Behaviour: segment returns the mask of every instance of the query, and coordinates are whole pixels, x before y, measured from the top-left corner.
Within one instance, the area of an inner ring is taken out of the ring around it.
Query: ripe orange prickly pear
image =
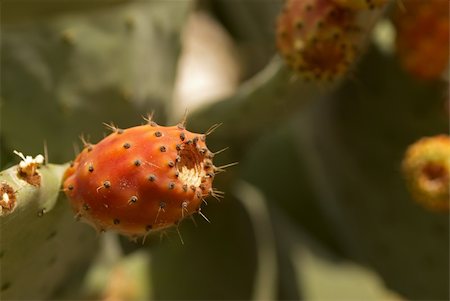
[[[438,79],[442,76],[449,64],[449,10],[450,2],[447,0],[410,0],[404,1],[405,9],[398,9],[394,18],[394,23],[397,30],[396,39],[396,50],[400,61],[404,68],[412,75],[419,79],[426,80],[434,80]]]
[[[277,27],[277,46],[288,66],[307,79],[330,80],[345,74],[358,52],[356,42],[359,33],[356,24],[354,11],[337,5],[330,0],[288,0],[278,18]]]
[[[209,151],[205,143],[206,134],[198,134],[187,131],[182,124],[170,127],[160,126],[150,120],[148,124],[125,129],[113,128],[114,132],[95,145],[88,144],[64,174],[64,189],[78,217],[88,222],[100,231],[110,229],[125,235],[134,237],[148,234],[152,230],[163,229],[177,224],[182,219],[195,213],[200,213],[202,203],[207,196],[214,195],[212,184],[217,168],[213,164],[212,159],[214,154]]]
[[[431,210],[437,211],[448,212],[450,208],[449,190],[450,182],[450,137],[446,135],[440,135],[438,136],[423,138],[418,141],[409,147],[403,161],[403,170],[413,197],[418,203]]]

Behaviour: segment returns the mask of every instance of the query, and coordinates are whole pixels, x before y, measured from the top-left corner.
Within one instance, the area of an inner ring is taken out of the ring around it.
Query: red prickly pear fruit
[[[77,217],[91,224],[99,231],[112,230],[131,237],[135,237],[148,234],[152,230],[163,229],[177,224],[184,218],[200,211],[204,198],[214,194],[212,184],[216,169],[212,161],[213,155],[205,145],[206,135],[193,133],[186,130],[182,124],[169,127],[160,126],[150,120],[148,124],[125,129],[117,129],[95,145],[88,144],[78,156],[65,173],[63,186]]]
[[[382,7],[387,4],[388,0],[331,0],[335,3],[343,7],[355,10],[361,10],[374,9]]]
[[[429,210],[440,212],[448,212],[450,208],[450,197],[449,193],[450,181],[450,137],[447,135],[440,135],[436,136],[423,138],[411,145],[406,152],[402,165],[404,174],[407,181],[408,187],[414,200]]]
[[[277,48],[289,66],[306,79],[327,80],[332,80],[346,73],[358,53],[356,41],[360,31],[356,25],[355,11],[338,6],[330,0],[288,0],[278,18],[277,25]]]
[[[398,9],[394,15],[394,23],[397,31],[396,38],[396,51],[403,68],[413,76],[421,80],[438,80],[443,74],[447,68],[449,63],[449,10],[450,2],[447,0],[410,0],[404,1],[405,9]]]

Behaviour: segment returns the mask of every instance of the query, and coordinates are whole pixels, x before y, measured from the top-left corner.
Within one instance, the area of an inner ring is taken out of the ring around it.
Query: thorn
[[[105,127],[113,132],[118,132],[121,130],[111,122],[110,124],[104,123],[103,124]]]
[[[179,238],[180,238],[182,244],[184,245],[184,243],[181,233],[179,229],[179,228],[178,224],[176,228]]]
[[[73,142],[73,146],[74,156],[76,157],[80,152],[80,151],[79,147],[77,143]]]
[[[198,227],[198,225],[193,215],[190,215],[190,218],[195,226],[196,227]]]
[[[44,164],[47,164],[49,162],[48,153],[47,141],[45,139],[44,142]]]
[[[181,211],[182,219],[184,218],[184,212],[189,213],[188,208],[187,210],[188,203],[187,201],[183,201],[181,205],[182,213]]]
[[[151,230],[150,230],[146,232],[143,237],[142,241],[142,245],[146,244],[145,243],[145,241],[147,237],[150,233]]]
[[[211,196],[214,197],[219,203],[224,197],[224,192],[212,189],[210,191]]]
[[[159,216],[161,209],[164,213],[165,212],[164,207],[165,209],[166,203],[164,202],[160,202],[160,206],[159,206],[157,214],[155,218],[155,220],[153,224],[156,224],[157,220],[157,219]]]
[[[184,129],[185,128],[187,123],[188,110],[186,107],[183,117],[178,126],[179,126],[180,129]]]
[[[227,168],[238,165],[239,163],[240,162],[236,162],[228,164],[227,164],[220,166],[215,166],[215,170],[219,172],[224,172],[226,168]]]
[[[87,138],[83,135],[85,134],[81,134],[79,137],[82,142],[84,147],[87,147],[91,146],[91,143],[88,142],[89,138],[89,137]]]
[[[220,127],[223,123],[219,123],[217,124],[212,125],[207,131],[206,130],[205,136],[207,136],[211,134]]]
[[[210,220],[202,213],[200,209],[202,208],[199,208],[198,213],[200,215],[209,223],[211,224]]]
[[[208,205],[207,201],[203,198],[202,197],[202,202],[206,205]]]
[[[158,125],[153,121],[154,113],[154,109],[152,112],[147,114],[147,117],[143,117],[143,118],[147,123],[149,125],[154,126]]]
[[[229,149],[229,147],[226,147],[218,151],[214,152],[213,153],[214,156],[219,154]]]

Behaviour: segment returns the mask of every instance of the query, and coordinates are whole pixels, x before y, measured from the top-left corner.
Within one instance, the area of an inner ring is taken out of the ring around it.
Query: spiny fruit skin
[[[408,148],[403,161],[403,171],[413,198],[419,203],[428,209],[441,212],[448,212],[450,207],[450,198],[449,194],[450,178],[450,137],[446,135],[438,135],[438,136],[422,138]]]
[[[305,79],[326,80],[332,80],[346,73],[349,67],[354,60],[358,52],[355,41],[359,34],[354,11],[337,5],[330,0],[288,0],[277,21],[277,47],[288,65]]]
[[[394,18],[394,23],[397,31],[396,46],[397,55],[402,65],[410,74],[419,79],[424,80],[437,80],[442,76],[449,64],[449,11],[450,1],[446,0],[409,0],[404,1],[405,9],[397,9]]]
[[[374,9],[382,7],[387,4],[388,0],[331,0],[334,2],[338,5],[339,5],[346,8],[357,10],[361,10]]]
[[[168,127],[160,126],[153,122],[148,124],[125,129],[118,129],[95,145],[87,145],[66,172],[64,178],[64,189],[78,217],[88,222],[100,231],[111,229],[122,234],[134,237],[148,234],[152,230],[162,229],[175,225],[184,218],[200,211],[204,198],[213,193],[212,184],[216,168],[212,162],[213,153],[209,151],[205,143],[206,135],[192,133],[186,130],[183,125]]]

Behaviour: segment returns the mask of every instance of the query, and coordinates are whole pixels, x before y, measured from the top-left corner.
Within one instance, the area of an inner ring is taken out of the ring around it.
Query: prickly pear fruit
[[[450,208],[450,198],[449,194],[450,178],[450,137],[446,135],[440,135],[438,136],[423,138],[418,141],[409,147],[406,153],[403,163],[403,170],[408,183],[409,188],[414,199],[419,203],[428,209],[435,211],[448,212]]]
[[[214,154],[209,151],[205,143],[207,134],[198,134],[187,131],[183,124],[169,127],[160,126],[150,120],[148,124],[125,129],[112,128],[114,132],[95,145],[88,144],[67,170],[64,177],[64,189],[78,217],[91,224],[100,231],[111,229],[122,234],[135,237],[147,234],[151,231],[165,228],[175,225],[184,218],[200,211],[205,197],[216,194],[212,187],[215,172],[221,169],[214,166],[212,160]]]
[[[396,50],[400,61],[403,66],[410,74],[419,79],[426,80],[435,80],[441,77],[448,66],[449,62],[449,10],[450,2],[446,0],[409,0],[404,2],[406,9],[397,9],[394,19],[394,23],[397,31],[396,46]]]
[[[346,73],[357,54],[357,44],[356,40],[359,35],[359,31],[356,24],[354,11],[337,5],[329,0],[288,0],[278,19],[277,26],[277,46],[288,66],[307,79],[332,80]]]
[[[389,0],[331,0],[334,2],[339,5],[343,7],[352,9],[356,10],[373,9],[381,7],[385,5],[388,1]]]

